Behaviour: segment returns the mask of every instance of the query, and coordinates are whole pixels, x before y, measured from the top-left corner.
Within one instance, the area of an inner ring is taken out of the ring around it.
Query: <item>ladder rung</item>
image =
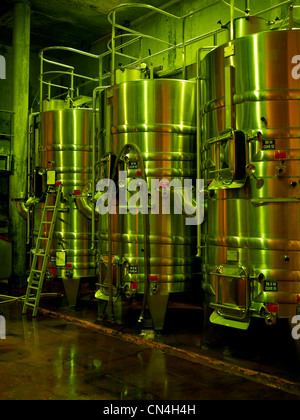
[[[26,303],[25,301],[25,304],[29,306],[35,307],[35,304],[30,303]]]
[[[42,271],[40,270],[32,269],[31,271],[33,272],[42,273]]]
[[[50,238],[48,237],[38,237],[38,240],[47,240]]]
[[[28,285],[28,287],[32,289],[39,290],[39,287]]]
[[[55,206],[45,206],[44,209],[49,210],[51,210],[55,208]]]
[[[52,222],[50,221],[42,221],[43,224],[52,224]]]
[[[47,255],[44,253],[34,253],[34,255],[42,257],[45,257]]]

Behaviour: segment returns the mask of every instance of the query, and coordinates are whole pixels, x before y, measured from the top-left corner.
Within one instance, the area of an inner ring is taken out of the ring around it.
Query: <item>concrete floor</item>
[[[231,364],[230,360],[219,359],[218,364],[212,353],[193,352],[192,345],[188,349],[184,344],[190,336],[186,337],[178,330],[177,345],[173,347],[174,334],[170,331],[153,340],[148,340],[136,334],[132,334],[124,329],[115,330],[88,320],[92,312],[83,311],[73,312],[72,318],[66,309],[56,317],[54,312],[45,310],[34,321],[29,315],[21,317],[22,307],[20,303],[1,304],[6,321],[6,339],[0,340],[0,400],[7,400],[120,400],[158,400],[162,401],[173,400],[260,400],[285,400],[300,399],[300,391],[296,384],[285,378],[273,378],[266,372],[260,371],[263,376],[259,378],[259,372],[252,370],[251,366]]]

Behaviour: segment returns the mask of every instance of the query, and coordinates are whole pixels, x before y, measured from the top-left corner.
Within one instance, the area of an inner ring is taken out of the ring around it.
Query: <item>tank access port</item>
[[[51,269],[46,271],[45,278],[48,281],[52,281],[56,279],[57,277],[57,269],[53,268]]]
[[[279,177],[284,176],[287,172],[287,168],[285,164],[284,165],[284,161],[283,161],[279,164],[281,165],[276,166],[275,173],[276,176]]]
[[[67,263],[62,271],[62,277],[66,279],[72,279],[73,277],[73,270],[72,263]]]
[[[128,283],[128,282],[124,285],[123,290],[124,294],[127,299],[131,299],[132,298],[136,295],[138,288],[138,283],[136,282],[132,282]],[[126,280],[127,282],[127,279]]]
[[[122,259],[119,264],[123,266],[123,286],[119,286],[121,290],[122,288],[126,298],[130,299],[135,296],[138,290],[138,280],[137,282],[138,267],[136,266],[132,266],[132,268],[130,264],[126,259]]]
[[[151,296],[159,294],[159,276],[157,275],[151,275],[149,276],[150,284],[150,294]]]
[[[267,325],[275,325],[277,320],[278,314],[278,304],[274,303],[268,303],[266,304],[266,308],[267,312],[265,314],[265,321]]]

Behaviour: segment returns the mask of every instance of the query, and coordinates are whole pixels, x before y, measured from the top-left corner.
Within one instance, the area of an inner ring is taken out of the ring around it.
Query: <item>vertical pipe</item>
[[[28,131],[27,152],[27,196],[29,196],[31,192],[31,178],[33,171],[34,163],[33,163],[31,168],[31,151],[32,147],[31,140],[31,136],[35,134],[33,129],[32,131],[32,125],[34,128],[34,118],[40,113],[36,112],[34,113],[30,113],[29,117],[28,118]]]
[[[141,67],[142,61],[142,38],[140,38],[139,41],[139,67]]]
[[[70,95],[71,99],[73,99],[74,95],[74,69],[72,69],[71,72],[71,83],[70,92],[71,90]]]
[[[202,69],[201,62],[202,64],[201,55],[202,51],[209,51],[213,50],[216,46],[206,46],[208,47],[203,47],[197,50],[196,57],[196,79],[197,83],[196,88],[197,88],[196,107],[196,115],[197,131],[196,135],[197,143],[197,179],[201,180],[202,174],[202,161],[201,150],[203,142],[202,140],[203,126],[201,113],[204,105],[203,94],[204,96],[204,76],[202,73]],[[202,238],[202,225],[198,223],[197,228],[197,257],[202,257],[202,244],[201,246]]]
[[[186,77],[186,47],[185,34],[186,18],[183,18],[182,21],[182,70],[183,78],[185,81]]]
[[[12,201],[12,199],[21,197],[21,193],[26,193],[27,169],[27,141],[28,119],[29,93],[29,72],[30,50],[30,5],[28,0],[22,0],[24,1],[15,3],[14,8],[13,37],[13,95],[14,121],[14,137],[12,145],[13,163],[13,171],[10,177],[9,194],[10,192],[10,214],[11,232],[13,243],[13,276],[17,286],[23,286],[25,283],[26,259],[26,222],[19,214],[15,205]]]
[[[97,138],[96,125],[97,110],[96,103],[97,93],[102,89],[99,86],[94,89],[93,94],[93,101],[92,105],[93,109],[92,132],[92,193],[94,196],[95,192],[95,185],[96,187],[95,179],[96,175],[95,171],[96,159],[95,153],[96,155],[96,142]],[[94,250],[95,246],[95,206],[93,203],[92,210],[92,248],[90,249]]]
[[[108,216],[108,275],[109,295],[109,299],[110,319],[113,323],[115,320],[114,306],[113,299],[113,265],[112,256],[113,258],[112,251],[112,218],[110,208],[107,214]],[[112,156],[110,154],[109,159],[109,169],[108,173],[111,174],[111,168],[112,162],[111,158]],[[110,189],[110,184],[114,180],[109,178],[109,179],[108,191],[112,191]],[[116,165],[118,165],[118,162],[116,162]]]
[[[289,9],[289,29],[291,30],[293,27],[293,6],[294,5],[290,4]]]
[[[245,0],[245,11],[248,15],[250,12],[250,0]]]
[[[103,57],[99,56],[99,86],[102,86],[103,82]]]
[[[43,52],[41,52],[40,55],[40,100],[39,107],[41,113],[43,110]]]
[[[92,123],[92,194],[96,194],[96,150],[99,150],[100,145],[97,142],[98,138],[97,131],[97,94],[101,92],[110,86],[98,86],[93,90],[92,101],[92,110],[93,114]],[[95,248],[95,204],[93,204],[92,209],[92,245],[91,249],[94,250]],[[101,102],[99,97],[99,111],[100,113]]]
[[[197,132],[196,134],[197,138],[197,179],[201,179],[201,130],[200,119],[201,105],[200,98],[201,92],[200,83],[200,78],[202,75],[200,70],[201,60],[200,54],[200,50],[198,48],[196,55],[196,69],[197,73],[196,78],[197,83],[196,87],[197,91],[196,102],[196,110]],[[201,257],[201,225],[197,224],[197,257]]]
[[[115,75],[114,71],[115,65],[115,27],[116,13],[114,10],[113,14],[112,23],[112,41],[111,46],[112,50],[111,57],[111,85],[113,86],[115,83]]]
[[[230,3],[230,40],[231,42],[234,38],[234,0],[231,0]]]

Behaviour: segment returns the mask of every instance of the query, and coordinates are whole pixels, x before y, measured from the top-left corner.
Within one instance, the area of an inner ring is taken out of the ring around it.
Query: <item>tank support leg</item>
[[[100,321],[104,321],[102,320],[105,319],[108,300],[98,299],[98,318],[96,318]]]
[[[63,282],[64,288],[68,302],[70,306],[76,306],[77,302],[78,294],[79,292],[80,278],[76,279],[72,278],[63,278]]]
[[[209,347],[211,343],[214,326],[210,321],[209,319],[212,312],[212,310],[205,301],[203,304],[203,331],[202,348],[204,349],[209,348]]]
[[[164,326],[165,316],[168,304],[169,298],[169,294],[163,295],[156,294],[158,295],[149,295],[147,300],[151,317],[153,322],[154,328],[156,330],[162,330]]]

